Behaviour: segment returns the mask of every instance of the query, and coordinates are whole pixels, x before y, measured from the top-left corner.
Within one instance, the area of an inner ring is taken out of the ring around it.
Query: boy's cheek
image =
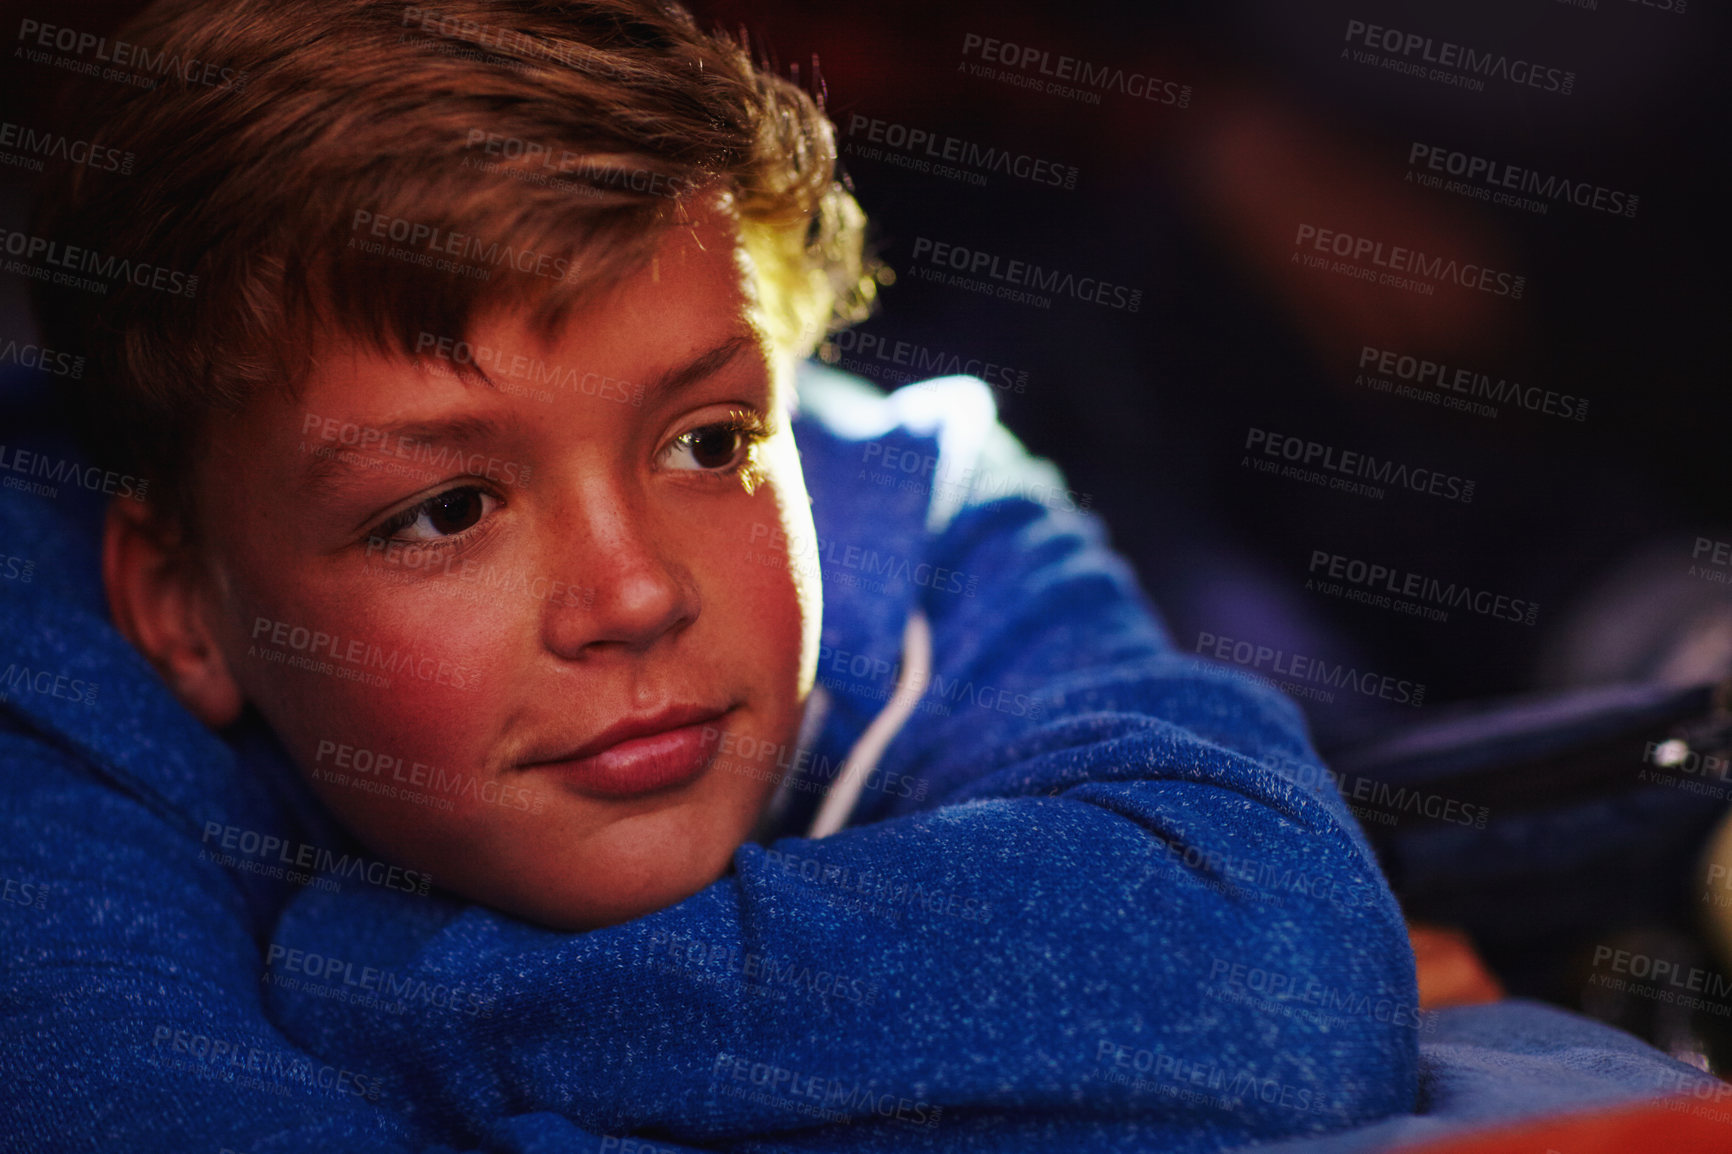
[[[488,702],[474,693],[416,681],[384,688],[360,686],[318,694],[284,694],[287,715],[281,723],[266,709],[267,718],[284,737],[310,786],[353,831],[378,849],[440,839],[440,830],[469,828],[492,820],[518,803],[519,797],[502,795],[496,782],[481,769],[486,736],[476,728],[491,714]]]
[[[747,538],[757,537],[752,559],[758,566],[787,575],[791,600],[784,613],[796,615],[799,623],[800,696],[814,684],[822,624],[823,607],[820,550],[798,450],[791,432],[785,431],[771,441],[766,455],[775,512],[773,530],[768,524],[771,518],[756,517],[746,531]]]
[[[392,588],[385,598],[365,586],[296,595],[284,584],[265,591],[271,603],[239,615],[237,654],[246,689],[326,805],[377,857],[433,874],[435,885],[551,925],[629,908],[634,903],[676,900],[712,882],[750,830],[775,781],[764,774],[712,773],[700,805],[674,808],[637,825],[617,825],[581,797],[481,775],[504,721],[521,702],[513,677],[523,677],[523,620],[508,619],[510,598],[452,613],[437,589]],[[702,566],[723,581],[704,584],[705,650],[736,649],[751,660],[699,663],[749,695],[754,702],[753,737],[761,747],[789,746],[795,740],[801,700],[814,675],[821,613],[814,533],[797,455],[778,458],[759,499],[732,503],[740,518],[707,535],[726,562]],[[781,564],[762,565],[740,556],[739,537],[761,521],[775,521],[786,543]],[[684,846],[686,856],[643,852],[645,835],[660,846]],[[621,870],[637,879],[620,888]]]
[[[313,789],[359,833],[409,829],[462,811],[464,798],[477,790],[463,788],[490,742],[488,727],[501,684],[485,638],[499,635],[499,623],[487,621],[485,612],[408,616],[395,623],[362,589],[250,604],[241,616],[240,637],[228,646],[231,669],[243,692],[288,747]],[[395,610],[412,615],[415,598],[397,592]],[[340,616],[320,606],[342,607]]]

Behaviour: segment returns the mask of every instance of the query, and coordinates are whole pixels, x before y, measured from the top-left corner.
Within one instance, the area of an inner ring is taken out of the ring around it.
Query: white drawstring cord
[[[926,690],[931,676],[932,646],[930,626],[924,614],[915,608],[911,613],[904,630],[902,650],[902,669],[896,686],[886,706],[872,721],[850,751],[807,834],[811,838],[824,838],[842,828],[853,809],[868,777],[889,744],[912,713]]]

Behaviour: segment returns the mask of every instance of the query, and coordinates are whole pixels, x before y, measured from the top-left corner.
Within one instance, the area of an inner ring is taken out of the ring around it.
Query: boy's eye
[[[458,535],[475,525],[498,502],[492,495],[475,486],[460,486],[435,495],[395,515],[377,527],[369,536],[411,541],[432,541],[441,537]]]
[[[678,470],[724,472],[742,465],[753,445],[765,435],[764,431],[748,421],[742,419],[700,426],[677,437],[663,450],[663,465]]]

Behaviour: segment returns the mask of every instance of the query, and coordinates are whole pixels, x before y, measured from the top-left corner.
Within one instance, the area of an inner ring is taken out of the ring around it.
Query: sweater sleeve
[[[387,1015],[304,990],[273,990],[276,1020],[314,1052],[367,1067],[450,1134],[475,1134],[502,1114],[547,1110],[590,1129],[734,1150],[1218,1149],[1242,1141],[1338,1129],[1413,1107],[1419,1019],[1412,957],[1397,906],[1340,797],[1307,784],[1321,779],[1297,709],[1280,695],[1174,649],[1094,518],[1018,496],[966,503],[928,543],[934,562],[971,576],[968,594],[925,589],[922,608],[932,623],[935,708],[919,711],[884,753],[883,769],[919,783],[830,837],[743,845],[730,875],[680,904],[625,924],[580,934],[550,932],[487,909],[379,893],[301,894],[278,927],[278,945],[379,967],[402,987],[480,990],[483,1012],[455,1013],[423,999]]]
[[[330,1154],[457,1154],[419,1135],[406,1116],[408,1101],[387,1091],[383,1071],[319,1059],[295,1045],[266,1019],[260,992],[262,943],[254,937],[242,897],[223,868],[201,857],[199,842],[150,807],[86,773],[75,759],[35,737],[7,728],[0,718],[0,783],[6,832],[0,839],[0,1126],[9,1147],[36,1151],[235,1152]],[[587,1134],[562,1116],[501,1116],[476,1129],[475,1146],[490,1151],[618,1151],[604,1136]]]

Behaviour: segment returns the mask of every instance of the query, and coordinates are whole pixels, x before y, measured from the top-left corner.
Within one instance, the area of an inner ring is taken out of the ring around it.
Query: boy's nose
[[[598,495],[563,517],[556,540],[548,552],[558,571],[573,573],[576,595],[550,604],[544,618],[544,640],[550,650],[569,660],[595,656],[612,651],[640,653],[697,618],[700,597],[690,570],[674,550],[677,541],[664,539],[646,512],[617,492]]]

